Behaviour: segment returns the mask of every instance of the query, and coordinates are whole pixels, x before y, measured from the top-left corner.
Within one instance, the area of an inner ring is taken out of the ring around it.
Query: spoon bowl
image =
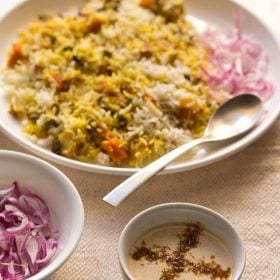
[[[262,112],[262,102],[258,96],[250,94],[243,94],[235,97],[224,103],[211,117],[205,130],[203,138],[212,138],[215,140],[224,140],[235,137],[251,129],[259,119]]]
[[[202,143],[221,141],[227,140],[241,135],[252,129],[256,124],[262,113],[262,102],[260,98],[255,95],[246,93],[233,97],[222,105],[218,109],[212,116],[209,121],[203,137],[184,144],[176,148],[150,164],[133,175],[119,185],[102,199],[113,206],[117,206],[129,195],[141,185],[171,162],[184,153],[194,147]]]

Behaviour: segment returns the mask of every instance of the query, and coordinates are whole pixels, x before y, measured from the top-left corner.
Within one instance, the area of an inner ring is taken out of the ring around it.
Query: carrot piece
[[[110,158],[114,163],[121,163],[126,157],[127,159],[127,153],[124,147],[123,148],[124,141],[118,138],[111,138],[107,140],[103,140],[101,143],[102,148],[106,151]]]
[[[156,0],[141,0],[140,2],[140,6],[147,9],[151,8],[156,4]]]
[[[58,73],[54,73],[52,76],[53,80],[55,83],[57,88],[60,88],[62,86],[63,80],[63,79],[60,73],[56,72]]]
[[[99,125],[102,131],[103,136],[107,139],[114,138],[116,138],[117,134],[116,136],[116,133],[115,133],[109,129],[105,123],[102,123]]]
[[[19,60],[23,60],[21,59],[25,57],[24,56],[22,50],[22,46],[20,42],[16,42],[18,43],[13,44],[10,55],[9,56],[8,60],[7,65],[12,68]]]
[[[102,18],[97,16],[98,15],[92,15],[88,20],[87,24],[88,28],[87,27],[88,31],[87,29],[88,32],[98,33],[100,30],[103,23],[103,22]]]

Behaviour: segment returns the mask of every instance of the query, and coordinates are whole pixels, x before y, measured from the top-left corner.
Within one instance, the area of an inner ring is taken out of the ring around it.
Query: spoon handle
[[[187,151],[199,144],[208,140],[204,138],[200,138],[187,143],[180,146],[153,162],[136,173],[127,179],[115,188],[108,194],[103,198],[104,201],[116,207],[128,196],[141,185],[158,172],[166,166],[175,159]]]

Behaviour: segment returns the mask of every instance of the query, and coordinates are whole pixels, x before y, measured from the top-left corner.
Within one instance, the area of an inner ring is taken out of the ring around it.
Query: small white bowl
[[[231,223],[221,215],[218,213],[202,206],[186,203],[168,203],[155,206],[145,210],[134,217],[126,226],[122,232],[119,241],[118,251],[120,264],[124,280],[132,280],[133,278],[128,268],[128,264],[129,254],[136,241],[151,230],[167,224],[193,222],[199,222],[203,227],[221,240],[230,252],[233,261],[232,276],[231,280],[236,280],[240,279],[245,267],[245,249],[241,239]]]
[[[46,203],[50,211],[51,224],[59,230],[59,246],[55,257],[50,263],[38,273],[27,280],[35,280],[44,279],[48,277],[60,267],[72,254],[78,243],[82,233],[84,222],[84,208],[80,197],[75,187],[67,177],[60,171],[48,163],[40,159],[26,154],[16,152],[0,150],[0,188],[11,185],[14,181],[18,181],[19,186],[24,186],[32,192],[40,196]]]

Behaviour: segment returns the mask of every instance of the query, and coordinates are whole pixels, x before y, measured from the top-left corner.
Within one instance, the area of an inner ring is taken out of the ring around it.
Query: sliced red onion
[[[37,218],[41,219],[42,223],[44,224],[48,224],[49,222],[49,212],[48,208],[42,199],[37,196],[33,194],[28,193],[28,194],[21,195],[19,198],[19,203],[20,207],[26,211],[32,217],[31,219],[33,220]]]
[[[13,192],[15,188],[15,184],[12,184],[11,186],[5,189],[0,189],[0,197],[6,196],[7,195]]]
[[[11,187],[4,190],[0,190],[0,274],[0,280],[23,280],[37,273],[49,263],[53,258],[57,250],[58,244],[58,231],[52,228],[49,224],[50,219],[49,214],[49,210],[46,204],[40,197],[25,190],[20,189],[17,182],[14,182]]]
[[[36,260],[36,263],[41,264],[48,264],[55,254],[57,249],[57,247],[53,247],[55,248],[48,248],[46,255],[43,259],[39,260]]]
[[[5,255],[5,251],[3,249],[0,254],[0,262],[1,262]]]
[[[30,236],[26,243],[25,249],[29,256],[32,263],[33,264],[35,264],[39,250],[39,244],[37,238]]]
[[[17,251],[19,253],[21,253],[26,246],[26,243],[28,239],[30,236],[30,232],[28,231],[24,234],[23,234],[15,236],[15,239]]]
[[[5,204],[6,202],[10,197],[11,193],[6,194],[5,196],[1,197],[0,206],[1,209]]]
[[[214,97],[223,101],[235,95],[246,92],[254,93],[258,95],[264,100],[268,99],[273,94],[274,88],[271,82],[264,78],[267,73],[269,60],[267,55],[263,50],[260,44],[250,37],[242,34],[241,26],[242,16],[240,12],[237,12],[236,17],[235,28],[231,30],[208,29],[202,36],[204,42],[209,51],[209,57],[208,59],[211,67],[202,67],[202,70],[206,77],[210,87],[212,88]]]
[[[14,224],[17,226],[8,227],[6,230],[7,234],[15,236],[16,235],[22,234],[22,233],[30,230],[30,226],[28,216],[21,212],[19,212],[20,210],[15,207],[11,205],[6,205],[5,208],[8,212],[7,215],[10,219],[12,216],[15,220]],[[12,208],[18,209],[13,211],[6,209],[8,208]],[[21,222],[18,224],[19,220]]]
[[[14,263],[15,262],[11,261],[8,266],[8,272],[9,272],[11,276],[15,277],[15,274]]]

